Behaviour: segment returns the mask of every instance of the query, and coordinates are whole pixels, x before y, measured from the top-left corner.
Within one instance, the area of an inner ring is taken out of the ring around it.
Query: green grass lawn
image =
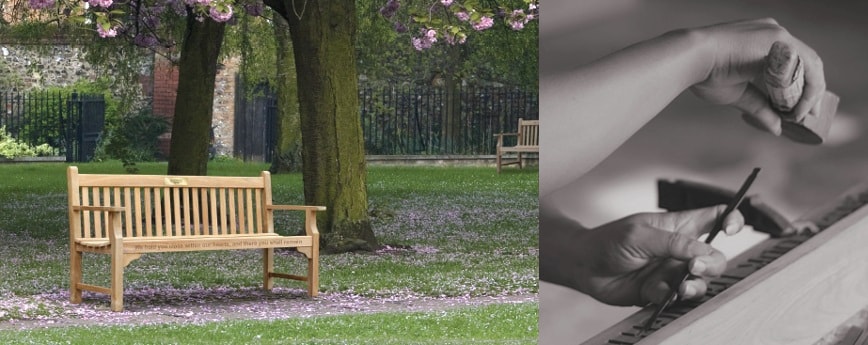
[[[474,308],[458,308],[440,312],[410,313],[382,313],[359,315],[328,316],[270,321],[235,321],[201,325],[188,325],[170,324],[133,327],[76,327],[13,332],[0,330],[0,344],[77,344],[88,345],[111,344],[340,344],[402,345],[407,344],[536,344],[538,309],[535,303],[515,304],[493,305]]]
[[[393,248],[373,253],[351,253],[321,256],[321,291],[325,294],[356,295],[369,298],[389,298],[395,296],[497,296],[537,293],[538,231],[537,171],[508,169],[500,176],[490,167],[369,166],[368,179],[369,208],[375,232],[381,242]],[[7,245],[0,247],[0,321],[63,315],[68,281],[68,228],[64,164],[0,164],[0,237]],[[253,288],[260,285],[261,266],[258,251],[212,251],[145,255],[126,268],[125,287],[134,304],[136,292],[170,288],[193,294],[221,289]],[[301,204],[303,199],[300,173],[273,176],[274,199],[277,204]],[[212,162],[208,171],[213,175],[256,176],[267,165],[230,162]],[[108,261],[106,256],[86,255],[84,263],[85,282],[108,284]],[[293,233],[302,227],[302,216],[290,213],[279,213],[275,222],[279,232]],[[80,173],[125,173],[119,162],[80,164]],[[284,251],[275,261],[285,272],[303,268],[302,256]],[[167,168],[163,163],[139,164],[142,174],[163,174]],[[84,303],[98,308],[109,302],[98,294]],[[278,281],[278,286],[302,291],[302,283]],[[246,329],[238,324],[221,323],[216,326],[202,326],[212,331],[224,327]],[[531,322],[526,320],[536,339],[536,314]],[[289,320],[306,326],[313,318]],[[359,316],[374,323],[380,317],[403,316]],[[102,329],[98,332],[123,333],[123,329]],[[347,334],[355,334],[353,323],[349,321]],[[457,337],[465,340],[475,337],[471,332]],[[126,332],[144,332],[149,328],[137,327]],[[480,340],[505,340],[480,335]],[[473,314],[484,306],[461,312]],[[339,317],[330,322],[347,323]],[[47,331],[53,334],[77,331]],[[141,298],[144,308],[150,299]],[[312,343],[341,343],[317,340]],[[191,329],[192,334],[207,331]]]

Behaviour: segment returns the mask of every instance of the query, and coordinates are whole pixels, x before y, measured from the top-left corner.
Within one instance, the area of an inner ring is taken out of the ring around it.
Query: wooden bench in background
[[[76,167],[68,167],[68,197],[69,201],[71,302],[77,304],[82,302],[82,289],[110,295],[112,311],[123,311],[123,269],[131,262],[146,253],[215,250],[262,249],[264,287],[267,291],[273,287],[273,277],[306,281],[309,295],[314,298],[318,293],[319,235],[316,224],[316,211],[324,211],[325,207],[313,206],[273,205],[270,174],[263,171],[260,177],[237,177],[79,174]],[[107,254],[111,256],[111,281],[109,288],[82,283],[82,256],[84,252]],[[301,276],[274,272],[274,247],[294,247],[308,258],[307,275]],[[284,236],[274,233],[273,214],[274,210],[296,210],[305,212],[304,236]]]
[[[516,133],[504,133],[496,134],[497,140],[496,161],[497,173],[501,173],[501,167],[506,165],[517,164],[520,169],[522,166],[522,153],[539,153],[539,120],[525,120],[518,118],[518,129]],[[515,146],[504,146],[504,137],[515,136],[517,137]],[[508,161],[504,160],[504,153],[517,153],[517,159]]]

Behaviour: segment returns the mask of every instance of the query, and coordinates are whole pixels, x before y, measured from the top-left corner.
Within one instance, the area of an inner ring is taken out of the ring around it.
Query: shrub
[[[0,127],[0,156],[11,159],[21,157],[47,156],[53,154],[55,150],[49,144],[41,144],[36,146],[32,146],[19,141],[14,138],[7,132],[5,127]]]
[[[106,155],[112,158],[121,160],[127,171],[133,174],[139,170],[134,166],[138,162],[154,161],[158,154],[157,141],[158,137],[167,131],[169,127],[168,122],[163,118],[155,116],[148,110],[142,110],[137,113],[119,119],[116,125],[108,133],[104,150]]]

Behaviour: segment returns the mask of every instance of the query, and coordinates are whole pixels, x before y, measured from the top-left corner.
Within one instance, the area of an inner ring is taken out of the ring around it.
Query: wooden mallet
[[[768,95],[772,104],[778,111],[786,113],[791,112],[801,97],[804,84],[804,69],[801,59],[797,54],[794,48],[785,42],[780,41],[773,43],[765,62],[765,72],[763,77]],[[811,111],[800,119],[782,119],[782,135],[796,142],[818,145],[826,140],[839,103],[839,96],[826,90],[820,100],[821,104],[818,112]]]

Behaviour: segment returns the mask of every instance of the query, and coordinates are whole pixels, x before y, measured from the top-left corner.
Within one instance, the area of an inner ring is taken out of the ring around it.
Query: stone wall
[[[15,91],[23,91],[51,86],[67,86],[81,79],[95,79],[107,72],[95,69],[84,60],[81,48],[64,44],[50,45],[36,45],[4,44],[0,41],[0,89],[4,86]],[[235,79],[240,63],[238,57],[226,60],[219,67],[215,85],[214,114],[212,122],[215,139],[214,145],[218,155],[232,155],[234,144]],[[141,77],[143,97],[151,104],[154,115],[166,118],[171,122],[174,115],[175,100],[177,92],[178,70],[171,62],[160,56],[155,56],[153,65],[145,69],[153,75]],[[168,132],[160,137],[158,145],[163,155],[168,155],[171,136]]]
[[[236,76],[239,70],[240,58],[235,57],[222,62],[218,69],[215,85],[215,90],[212,125],[214,129],[214,136],[216,153],[219,155],[232,156],[234,148],[234,131]]]
[[[83,78],[94,79],[101,74],[96,70],[81,58],[82,54],[80,48],[68,45],[56,45],[46,46],[30,45],[0,44],[0,84],[12,88],[16,91],[23,91],[51,86],[67,86]]]

